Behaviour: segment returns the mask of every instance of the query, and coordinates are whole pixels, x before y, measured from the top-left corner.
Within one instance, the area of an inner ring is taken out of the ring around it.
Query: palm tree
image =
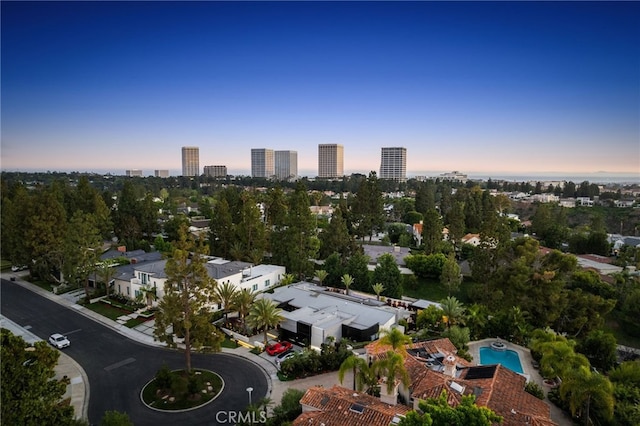
[[[464,311],[464,307],[462,303],[458,301],[455,297],[450,296],[440,302],[441,308],[444,312],[444,315],[446,318],[447,327],[449,328],[463,318]]]
[[[485,305],[475,304],[475,303],[466,308],[466,324],[469,328],[473,339],[477,339],[481,335],[484,328],[487,322],[488,314]]]
[[[228,281],[227,281],[217,286],[215,292],[215,296],[216,302],[221,304],[224,311],[225,323],[227,322],[227,317],[228,313],[233,307],[233,302],[238,291],[236,287]]]
[[[591,372],[588,367],[583,366],[569,374],[565,379],[560,387],[560,394],[563,399],[568,397],[572,415],[582,417],[586,426],[590,421],[590,409],[592,401],[597,401],[602,413],[606,419],[611,419],[613,415],[614,400],[613,391],[613,386],[607,377],[597,373]]]
[[[539,346],[542,357],[540,361],[540,370],[544,378],[552,378],[559,377],[563,379],[571,372],[579,370],[582,367],[589,367],[589,360],[583,355],[574,351],[575,342],[566,340],[564,341],[560,340],[558,341],[545,343]]]
[[[383,284],[378,282],[372,285],[372,288],[375,294],[376,294],[377,300],[378,302],[380,299],[380,295],[384,290],[385,288]]]
[[[392,328],[390,329],[383,329],[380,334],[379,343],[383,345],[391,346],[394,352],[398,352],[404,356],[406,352],[405,345],[412,343],[411,337],[404,334],[400,329],[396,328]]]
[[[291,284],[295,282],[296,276],[293,274],[284,274],[281,279],[279,284],[282,286],[290,285]]]
[[[237,311],[240,319],[245,329],[246,329],[245,318],[248,313],[249,313],[251,306],[255,300],[255,294],[250,290],[244,287],[241,291],[237,291],[232,299],[232,303],[234,307]]]
[[[341,281],[344,286],[345,286],[346,290],[346,294],[349,295],[349,289],[352,284],[354,280],[352,276],[348,274],[344,274],[341,278]]]
[[[353,354],[345,359],[340,366],[338,373],[338,377],[341,384],[343,383],[345,373],[350,370],[353,370],[353,390],[360,392],[364,390],[370,390],[372,386],[375,386],[376,382],[376,376],[365,359]]]
[[[274,302],[266,298],[262,298],[257,300],[252,304],[247,317],[247,323],[252,327],[258,329],[262,328],[264,332],[264,345],[266,346],[268,342],[268,334],[267,336],[268,329],[276,326],[283,320],[282,311]]]
[[[324,281],[328,275],[328,272],[325,270],[321,269],[316,271],[316,275],[319,281],[319,283],[322,287]]]
[[[373,370],[385,378],[386,384],[386,389],[388,394],[392,394],[399,379],[402,384],[408,387],[410,383],[409,375],[404,365],[404,357],[393,351],[388,351],[386,357],[375,362],[372,366]]]
[[[109,290],[110,284],[115,274],[115,270],[109,262],[105,262],[102,266],[99,267],[98,272],[100,278],[105,284],[106,296],[109,296]]]

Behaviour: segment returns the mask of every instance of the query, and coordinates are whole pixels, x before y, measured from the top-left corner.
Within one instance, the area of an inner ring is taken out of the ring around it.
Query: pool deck
[[[523,372],[523,376],[527,378],[527,381],[534,381],[544,390],[545,394],[551,389],[543,383],[543,379],[538,370],[534,368],[532,363],[533,359],[529,349],[501,339],[502,343],[506,344],[506,348],[515,351],[519,356]],[[551,419],[561,426],[572,426],[573,422],[562,410],[545,398],[544,402],[550,407],[550,413]],[[473,358],[473,363],[480,364],[480,356],[479,351],[480,347],[489,346],[498,339],[495,338],[490,338],[468,343],[469,353]]]

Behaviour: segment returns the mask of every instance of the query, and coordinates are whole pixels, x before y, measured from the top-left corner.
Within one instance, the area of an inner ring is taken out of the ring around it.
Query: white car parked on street
[[[61,349],[70,346],[70,342],[67,337],[57,333],[56,334],[52,334],[49,338],[49,343],[55,347],[59,349]]]

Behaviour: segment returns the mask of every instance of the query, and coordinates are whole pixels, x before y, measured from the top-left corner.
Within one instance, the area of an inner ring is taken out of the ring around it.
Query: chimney
[[[444,366],[444,370],[443,373],[448,376],[452,377],[456,377],[456,360],[454,356],[452,355],[447,355],[443,361]]]
[[[399,379],[395,381],[393,389],[391,393],[387,393],[387,383],[388,377],[384,377],[379,381],[380,389],[380,401],[385,404],[393,406],[397,405],[398,395],[398,388],[400,383]]]

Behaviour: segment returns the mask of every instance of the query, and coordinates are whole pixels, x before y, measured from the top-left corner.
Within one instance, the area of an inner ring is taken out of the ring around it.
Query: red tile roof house
[[[557,425],[550,418],[550,408],[546,403],[525,391],[526,378],[500,365],[475,366],[456,355],[457,350],[448,338],[445,338],[409,344],[406,348],[408,354],[405,358],[405,366],[411,379],[411,384],[408,390],[401,386],[399,393],[403,396],[405,401],[412,401],[412,409],[418,409],[419,401],[440,396],[443,390],[447,391],[449,403],[453,406],[460,404],[462,395],[476,394],[476,405],[488,407],[504,418],[502,425],[509,426],[523,425],[542,426]],[[367,346],[366,350],[371,360],[384,356],[391,347],[382,345],[377,341]]]
[[[388,426],[398,422],[402,416],[411,411],[410,407],[402,405],[392,405],[384,403],[378,398],[362,393],[355,393],[351,390],[338,386],[327,389],[320,386],[316,386],[308,389],[300,402],[302,406],[302,414],[293,422],[293,426],[313,425],[338,426]]]
[[[445,338],[406,345],[405,367],[411,379],[409,389],[400,384],[395,395],[386,395],[385,386],[381,386],[380,399],[364,394],[359,394],[338,386],[328,389],[317,387],[310,388],[301,400],[303,412],[294,422],[293,426],[312,425],[339,426],[388,426],[398,422],[410,409],[419,410],[419,401],[438,397],[446,389],[449,404],[455,406],[459,404],[463,395],[476,395],[476,405],[487,406],[503,418],[502,426],[558,426],[550,418],[550,409],[548,405],[525,391],[526,378],[499,365],[475,366],[456,355],[456,349],[449,339]],[[376,341],[366,346],[366,353],[370,361],[385,357],[391,348]],[[411,406],[397,404],[398,392]]]

